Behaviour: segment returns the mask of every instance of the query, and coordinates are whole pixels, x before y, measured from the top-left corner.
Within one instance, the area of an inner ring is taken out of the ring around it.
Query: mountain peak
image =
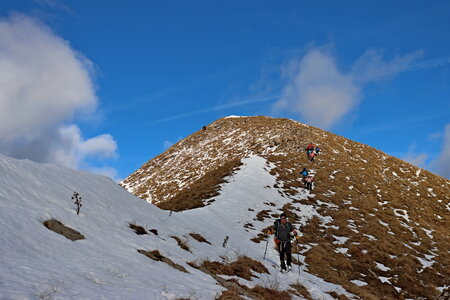
[[[369,298],[374,295],[398,298],[402,295],[430,297],[430,285],[445,287],[449,274],[445,266],[449,258],[448,250],[450,239],[448,235],[450,203],[450,181],[371,147],[293,120],[264,117],[233,117],[220,119],[206,126],[174,145],[164,153],[152,159],[121,183],[129,191],[163,209],[174,211],[183,211],[184,216],[195,215],[196,208],[205,207],[213,211],[222,206],[223,215],[235,209],[235,202],[244,201],[248,204],[247,221],[242,229],[252,234],[251,241],[260,244],[268,228],[261,223],[276,217],[282,212],[286,212],[294,225],[299,227],[302,234],[302,250],[309,269],[315,274],[326,280],[343,286],[354,293]],[[249,180],[258,181],[265,171],[275,177],[275,183],[259,188],[267,192],[274,191],[280,196],[271,202],[255,187],[253,192],[242,185],[233,184],[238,179],[250,186],[247,176],[257,176]],[[247,164],[252,165],[256,156],[262,159],[268,164],[263,173],[247,172],[244,177],[241,169]],[[300,172],[304,167],[315,173],[314,190],[307,192]],[[310,161],[305,150],[309,143],[319,146],[321,151],[314,161]],[[366,294],[353,287],[362,282],[371,291]]]
[[[297,181],[300,177],[299,172],[304,167],[317,169],[317,185],[322,187],[325,182],[330,188],[343,177],[359,184],[379,179],[382,185],[390,185],[400,181],[409,186],[416,180],[430,180],[448,188],[448,181],[427,171],[423,170],[368,146],[299,122],[288,119],[272,118],[263,116],[249,117],[228,116],[217,120],[177,143],[163,153],[152,159],[120,183],[126,189],[137,196],[155,204],[164,209],[181,210],[202,206],[206,200],[217,193],[218,184],[238,167],[242,159],[251,155],[258,155],[266,158],[270,161],[277,161],[288,165],[287,169],[298,171],[288,175],[290,181]],[[304,149],[310,142],[320,147],[323,155],[314,163],[309,162]],[[186,200],[196,198],[195,204]],[[404,182],[404,176],[409,177],[408,182]],[[430,193],[416,192],[422,195]]]

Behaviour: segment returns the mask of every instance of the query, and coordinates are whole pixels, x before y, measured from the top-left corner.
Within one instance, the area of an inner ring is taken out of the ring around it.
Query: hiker
[[[320,148],[317,146],[316,145],[315,151],[316,155],[319,155],[320,151]]]
[[[314,148],[314,144],[312,143],[310,143],[307,147],[306,149],[307,151],[312,150],[313,152]]]
[[[307,176],[308,176],[309,172],[306,167],[299,173],[303,176],[303,180],[305,181]]]
[[[291,247],[290,239],[297,235],[296,231],[291,223],[287,221],[286,213],[281,213],[280,218],[275,221],[274,226],[274,240],[277,247],[277,251],[278,251],[280,255],[281,271],[283,272],[291,269],[291,251],[292,245]],[[286,264],[285,261],[285,256],[286,258]]]
[[[306,181],[306,186],[307,190],[311,191],[312,189],[312,185],[314,181],[314,176],[310,174],[310,175],[307,176]]]
[[[313,152],[312,150],[309,154],[309,160],[312,162],[314,162],[315,154],[314,150]]]

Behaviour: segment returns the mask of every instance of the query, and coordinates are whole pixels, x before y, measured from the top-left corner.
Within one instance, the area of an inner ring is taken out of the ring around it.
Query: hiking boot
[[[283,272],[287,270],[286,267],[285,263],[283,261],[281,264],[281,271]]]

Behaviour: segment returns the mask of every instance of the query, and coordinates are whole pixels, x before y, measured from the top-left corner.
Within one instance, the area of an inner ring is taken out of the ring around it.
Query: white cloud
[[[411,163],[412,164],[422,168],[430,170],[441,176],[445,177],[450,179],[450,123],[445,126],[444,133],[434,133],[428,138],[437,139],[442,139],[442,148],[435,159],[427,163],[428,158],[429,160],[429,155],[425,153],[417,153],[415,150],[415,145],[411,146],[407,153],[402,159]]]
[[[443,147],[441,152],[437,160],[432,163],[433,168],[437,171],[438,174],[442,176],[450,179],[450,124],[447,124],[445,128],[443,139]]]
[[[423,51],[418,51],[402,56],[396,56],[390,61],[384,61],[382,53],[375,49],[369,49],[356,61],[352,68],[352,76],[356,82],[364,83],[381,80],[389,79],[402,72],[408,70],[412,63],[414,61],[422,55]]]
[[[23,15],[14,15],[10,18],[0,19],[0,151],[7,155],[20,158],[27,158],[40,162],[50,162],[70,167],[77,168],[84,164],[84,159],[90,157],[108,158],[115,156],[117,146],[111,135],[102,135],[84,141],[77,125],[67,125],[68,121],[72,120],[75,115],[94,111],[97,104],[91,69],[92,63],[72,48],[69,43],[57,35],[48,27],[37,20]]]
[[[341,72],[336,65],[336,60],[331,54],[319,49],[314,49],[305,55],[299,62],[293,61],[286,67],[290,81],[284,90],[283,96],[275,105],[275,110],[282,110],[293,111],[301,114],[303,118],[307,123],[325,128],[329,128],[334,124],[360,101],[360,92],[358,87],[354,83],[352,77]]]
[[[415,153],[414,149],[416,148],[414,147],[412,148],[410,148],[410,149],[406,155],[402,158],[403,160],[408,162],[416,166],[423,168],[427,168],[426,163],[427,160],[429,156],[425,153]]]
[[[116,169],[108,167],[105,167],[101,168],[90,168],[87,170],[91,172],[92,173],[93,173],[106,176],[112,179],[116,182],[119,182],[124,179],[123,178],[119,178],[118,175],[118,173]]]
[[[306,53],[299,61],[293,60],[284,66],[284,73],[288,80],[283,92],[283,96],[274,106],[275,111],[285,111],[298,113],[305,122],[328,130],[343,119],[347,114],[358,106],[362,99],[362,90],[365,84],[375,81],[388,79],[407,69],[411,62],[419,56],[420,52],[409,54],[402,57],[398,56],[390,61],[385,61],[380,53],[372,49],[365,52],[354,64],[348,73],[338,68],[337,59],[329,49],[321,48],[315,48]]]
[[[78,145],[81,155],[87,157],[87,156],[103,158],[115,158],[117,155],[116,150],[117,152],[117,145],[115,141],[111,135],[107,134],[103,134],[87,140],[83,142]]]

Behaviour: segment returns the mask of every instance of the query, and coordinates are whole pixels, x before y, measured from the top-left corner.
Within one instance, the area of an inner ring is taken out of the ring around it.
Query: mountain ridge
[[[450,259],[448,227],[450,229],[450,181],[368,146],[305,124],[286,119],[274,119],[260,116],[256,117],[230,117],[217,120],[174,145],[167,151],[151,160],[121,183],[128,190],[164,209],[176,211],[184,211],[214,204],[215,199],[220,196],[222,186],[227,184],[227,178],[238,172],[242,159],[254,155],[262,157],[275,166],[270,171],[277,179],[273,186],[283,198],[290,199],[290,203],[276,208],[267,203],[267,209],[256,212],[253,221],[258,222],[277,217],[281,211],[287,212],[293,223],[302,228],[302,251],[310,271],[326,280],[345,287],[356,294],[365,295],[360,291],[355,291],[351,281],[371,281],[365,288],[370,292],[364,296],[370,298],[374,295],[398,298],[411,296],[418,297],[432,297],[431,286],[445,286],[450,276],[447,266]],[[304,189],[300,172],[303,167],[315,170],[315,188],[306,199],[297,199]],[[328,223],[313,217],[304,222],[304,205],[315,208],[321,216],[333,220]],[[313,163],[308,160],[305,149],[310,142],[318,145],[323,150]],[[266,228],[256,230],[252,241],[259,244],[264,238]],[[243,230],[248,230],[253,226],[247,225]],[[391,279],[383,282],[379,277]],[[264,202],[264,198],[253,200]]]

